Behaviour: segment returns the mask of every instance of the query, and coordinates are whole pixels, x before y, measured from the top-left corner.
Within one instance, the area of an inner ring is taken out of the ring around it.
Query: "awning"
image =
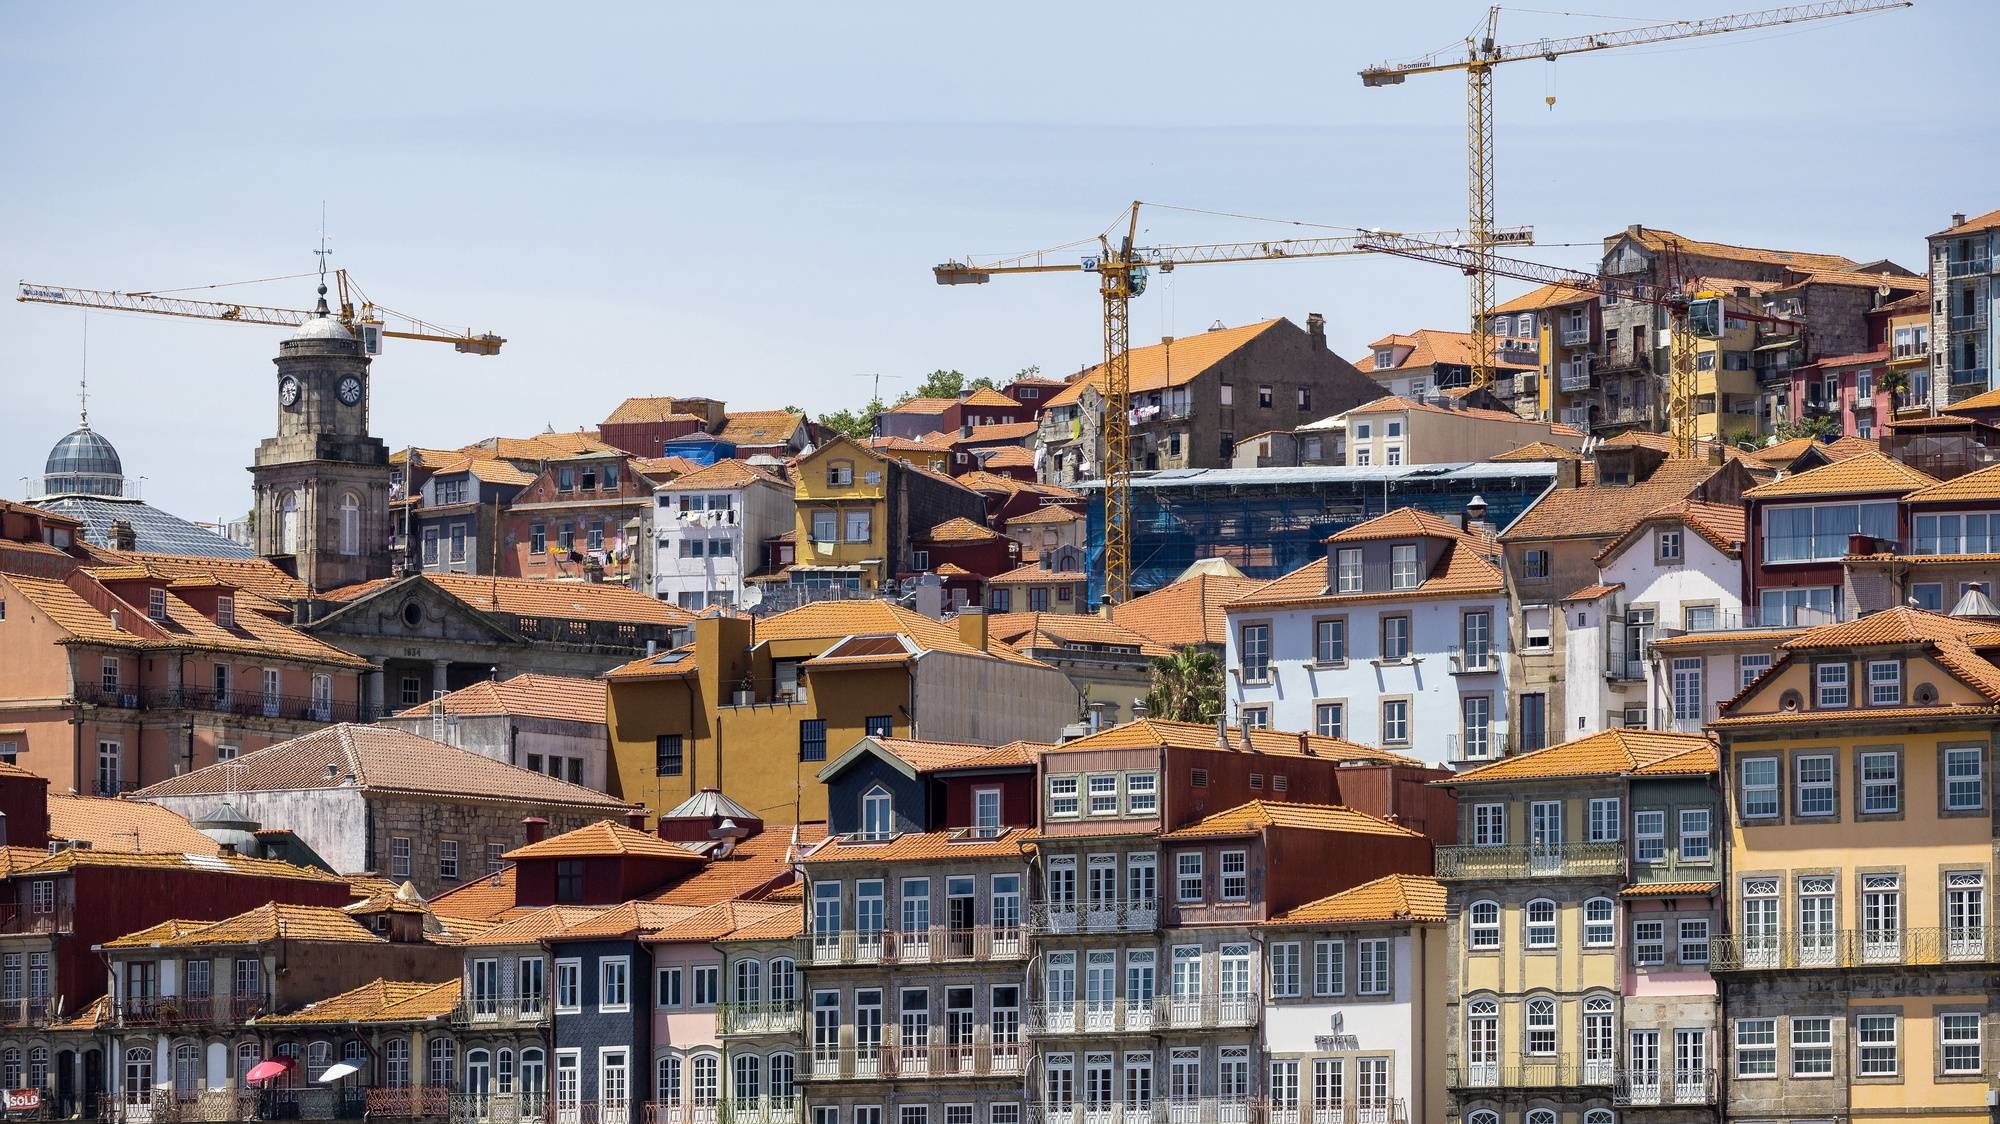
[[[328,1067],[318,1079],[319,1083],[330,1083],[360,1072],[359,1066],[346,1062],[340,1062]]]
[[[245,1074],[244,1080],[251,1084],[264,1083],[287,1072],[296,1067],[295,1059],[281,1057],[260,1061]]]

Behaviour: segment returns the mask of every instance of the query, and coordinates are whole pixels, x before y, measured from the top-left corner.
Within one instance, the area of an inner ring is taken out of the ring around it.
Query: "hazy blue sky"
[[[1333,224],[1425,229],[1463,222],[1463,80],[1446,74],[1367,91],[1356,69],[1453,43],[1485,14],[1475,0],[1407,0],[1394,4],[654,4],[0,4],[0,133],[9,157],[0,228],[10,279],[152,290],[308,271],[325,199],[337,258],[383,304],[509,338],[498,359],[394,340],[374,369],[375,432],[396,447],[592,425],[630,393],[722,396],[734,406],[832,408],[866,398],[865,372],[882,372],[886,396],[936,366],[1001,377],[1032,363],[1059,374],[1093,361],[1100,346],[1095,291],[1080,277],[1008,278],[983,287],[936,288],[928,267],[949,255],[1022,251],[1094,234],[1132,198]],[[1533,224],[1544,242],[1590,242],[1636,221],[1720,240],[1922,262],[1924,238],[1954,212],[1992,209],[2000,153],[1983,70],[1950,64],[1948,44],[1996,42],[2000,8],[1983,0],[1923,0],[1913,9],[1797,29],[1505,67],[1497,78],[1499,220]],[[242,512],[254,444],[275,427],[274,329],[95,314],[89,323],[92,418],[157,503],[193,518]],[[1464,326],[1459,277],[1420,263],[1357,259],[1181,270],[1134,305],[1134,340],[1320,310],[1343,355],[1387,331]],[[79,313],[6,301],[1,309],[0,494],[15,495],[74,417],[83,328]],[[1589,17],[1506,11],[1505,41],[1737,10],[1755,0],[1588,0]],[[1156,243],[1282,236],[1276,227],[1164,212],[1146,224]],[[229,291],[256,303],[307,306],[309,282]],[[1543,260],[1588,266],[1589,247],[1538,249]]]

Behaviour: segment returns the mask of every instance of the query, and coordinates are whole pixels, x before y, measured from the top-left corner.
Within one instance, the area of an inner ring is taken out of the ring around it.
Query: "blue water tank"
[[[662,456],[673,457],[683,457],[705,466],[714,464],[722,460],[734,458],[737,449],[734,443],[706,433],[692,433],[662,442]]]

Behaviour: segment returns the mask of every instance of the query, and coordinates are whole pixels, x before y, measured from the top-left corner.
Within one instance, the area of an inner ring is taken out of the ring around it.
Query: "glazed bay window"
[[[1947,811],[1976,811],[1984,809],[1984,751],[1977,746],[1945,749],[1943,765],[1945,789],[1945,807]]]
[[[1823,1077],[1833,1075],[1833,1057],[1831,1019],[1827,1017],[1804,1017],[1794,1016],[1791,1020],[1791,1074],[1795,1077]]]
[[[1913,516],[1913,540],[1911,553],[1919,555],[1979,554],[2000,551],[2000,513],[1955,513]]]
[[[1863,814],[1894,814],[1900,811],[1900,760],[1896,752],[1873,752],[1860,754],[1859,769]]]
[[[1815,625],[1839,620],[1842,601],[1838,586],[1762,590],[1759,594],[1759,624],[1771,628]]]
[[[1243,680],[1247,682],[1264,682],[1270,679],[1270,627],[1267,623],[1241,625],[1238,635],[1238,658]]]
[[[1815,706],[1820,709],[1845,708],[1850,703],[1849,666],[1843,663],[1822,663],[1815,668]]]
[[[1895,501],[1770,507],[1764,512],[1763,561],[1767,563],[1837,561],[1846,556],[1849,536],[1859,534],[1892,541],[1898,539]]]

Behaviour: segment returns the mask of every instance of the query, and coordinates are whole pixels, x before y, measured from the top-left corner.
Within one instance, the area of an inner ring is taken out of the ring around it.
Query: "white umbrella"
[[[318,1079],[318,1083],[329,1083],[359,1073],[359,1067],[351,1063],[341,1062],[328,1067]]]

